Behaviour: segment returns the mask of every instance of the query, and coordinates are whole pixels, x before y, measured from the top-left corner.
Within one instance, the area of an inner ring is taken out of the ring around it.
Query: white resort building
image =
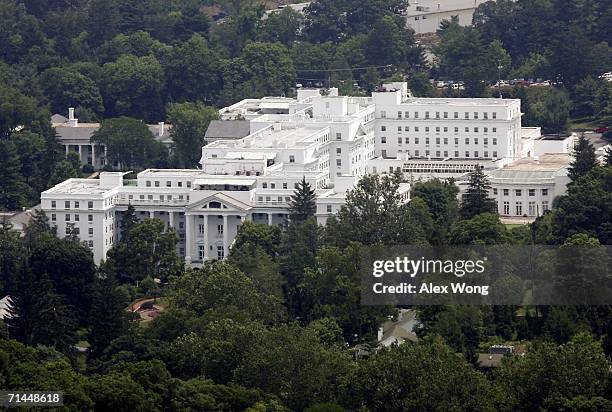
[[[220,127],[217,123],[210,143],[202,148],[201,168],[191,170],[151,169],[140,172],[135,179],[127,179],[124,172],[101,172],[99,179],[70,179],[44,192],[41,197],[41,206],[62,237],[72,227],[77,228],[81,239],[89,244],[97,263],[104,259],[108,251],[119,238],[120,218],[131,203],[141,219],[157,217],[177,231],[179,237],[178,252],[188,264],[199,264],[206,259],[222,259],[227,255],[241,223],[246,220],[272,225],[287,223],[289,211],[288,204],[298,182],[305,178],[316,192],[317,221],[322,224],[345,204],[346,194],[364,174],[402,171],[407,180],[399,189],[403,201],[409,202],[410,182],[435,177],[461,179],[478,164],[490,174],[529,169],[528,162],[538,162],[532,152],[540,136],[539,128],[521,128],[520,100],[500,99],[413,98],[404,82],[385,84],[370,97],[339,96],[337,90],[299,89],[296,98],[265,97],[260,99],[247,99],[220,110],[221,120],[248,122],[248,135],[232,127]],[[564,182],[553,177],[533,188],[549,189],[549,197],[564,190]],[[492,184],[511,185],[504,176],[491,174]],[[544,207],[544,197],[539,197],[540,213]],[[564,172],[546,170],[547,175]],[[530,204],[526,197],[525,208]]]

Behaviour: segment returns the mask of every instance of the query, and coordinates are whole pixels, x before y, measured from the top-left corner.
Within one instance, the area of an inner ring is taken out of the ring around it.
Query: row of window
[[[541,204],[541,210],[538,210],[536,202],[528,202],[528,215],[533,216],[538,215],[545,212],[549,210],[549,205],[548,201],[543,201]],[[522,202],[515,202],[515,215],[520,216],[524,216],[523,206]],[[503,215],[510,215],[510,202],[504,200],[503,205]]]
[[[435,145],[440,145],[442,141],[443,145],[448,145],[450,139],[445,137],[445,138],[435,137]],[[479,138],[474,138],[471,141],[469,137],[464,139],[465,145],[470,145],[470,142],[475,145],[478,145],[480,141]],[[410,137],[398,137],[397,141],[400,146],[404,142],[406,144],[410,144]],[[381,136],[381,144],[387,144],[387,136]],[[497,138],[492,138],[491,141],[492,145],[495,146],[499,143]],[[483,141],[484,146],[488,146],[489,142],[489,138],[483,138],[482,143]],[[414,137],[414,144],[420,144],[420,137]],[[425,141],[425,145],[430,145],[430,138],[426,136]],[[459,145],[459,138],[454,138],[454,144],[455,146]]]
[[[410,126],[397,126],[397,132],[402,134],[402,130],[405,132],[410,132]],[[448,127],[443,127],[435,126],[435,132],[439,134],[442,130],[444,133],[448,133],[449,129]],[[486,127],[482,128],[484,134],[488,134],[490,128]],[[387,125],[381,125],[381,132],[387,131]],[[479,127],[473,127],[473,133],[479,133],[480,129]],[[424,129],[426,133],[430,133],[430,126],[425,126]],[[420,126],[414,126],[414,132],[420,132]],[[470,133],[470,128],[466,126],[464,129],[465,133]],[[492,126],[491,131],[493,133],[497,133],[497,128]],[[454,132],[455,134],[459,133],[459,127],[454,127]]]
[[[165,187],[172,187],[172,181],[166,181],[165,183]],[[156,187],[160,187],[160,181],[153,181],[153,186]],[[151,187],[152,185],[152,181],[147,180],[145,184],[146,184],[146,187]],[[191,181],[186,181],[185,184],[187,188],[191,188]],[[183,187],[183,181],[178,181],[177,183],[177,187]]]
[[[262,188],[267,189],[268,187],[271,189],[276,189],[276,183],[272,183],[271,181],[268,185],[268,182],[262,182]],[[282,189],[288,189],[288,184],[287,182],[283,182],[282,185]],[[298,184],[296,181],[294,184],[294,188],[298,188]]]
[[[448,158],[450,152],[437,150],[435,153],[435,158]],[[421,157],[421,150],[414,150],[414,157]],[[431,156],[431,150],[424,150],[424,156],[427,157]],[[454,151],[454,158],[460,158],[460,151]],[[492,158],[498,158],[498,152],[493,150],[492,154]],[[465,158],[470,158],[471,156],[469,151],[464,151]],[[479,158],[479,151],[473,151],[474,158]],[[489,151],[484,151],[483,156],[485,158],[489,158]],[[385,158],[387,157],[386,150],[382,150],[382,157]],[[411,150],[407,150],[404,152],[409,156],[411,156]],[[402,150],[398,150],[398,153],[404,153]]]
[[[51,219],[52,223],[57,221],[57,216],[54,212],[51,215]],[[71,221],[71,215],[69,214],[65,214],[65,219],[66,223]],[[80,221],[80,217],[79,213],[74,215],[74,219],[75,223]],[[93,216],[94,215],[91,214],[87,215],[88,219],[88,222],[93,222]]]
[[[528,196],[533,197],[531,196],[536,196],[536,189],[528,189],[527,192],[528,192]],[[522,189],[515,189],[514,192],[515,192],[515,196],[522,196]],[[548,189],[541,189],[541,193],[543,197],[548,195]],[[503,189],[503,196],[509,196],[510,189]],[[498,189],[494,188],[493,190],[493,194],[496,195],[498,194]]]
[[[69,209],[71,209],[71,202],[69,201],[64,201],[64,208],[68,210]],[[74,209],[79,209],[80,207],[80,201],[73,201]],[[51,202],[51,208],[56,210],[57,206],[57,202],[53,200]],[[87,208],[89,209],[93,209],[93,201],[88,201],[87,204]]]
[[[449,112],[446,111],[441,113],[436,110],[434,119],[449,119]],[[410,111],[397,111],[397,118],[400,119],[404,118],[409,120],[410,116]],[[480,119],[480,112],[474,111],[471,119]],[[489,112],[482,112],[482,119],[486,120],[489,119]],[[420,119],[420,112],[416,111],[412,113],[414,119]],[[428,119],[432,118],[429,111],[424,111],[424,118]],[[463,112],[463,119],[470,119],[470,112]],[[459,119],[460,117],[459,112],[455,111],[452,117],[454,119]],[[497,119],[497,112],[491,112],[491,119]],[[380,111],[381,118],[386,118],[386,111]]]

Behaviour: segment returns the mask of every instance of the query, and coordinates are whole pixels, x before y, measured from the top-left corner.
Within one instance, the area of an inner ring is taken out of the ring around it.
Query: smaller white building
[[[468,26],[472,25],[472,18],[477,7],[489,0],[412,0],[406,12],[407,25],[413,29],[417,34],[434,33],[439,28],[440,24],[443,20],[449,20],[454,16],[458,16],[460,26]]]

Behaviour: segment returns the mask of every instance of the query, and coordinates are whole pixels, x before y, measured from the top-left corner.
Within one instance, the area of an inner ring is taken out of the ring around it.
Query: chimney
[[[76,127],[78,124],[78,119],[76,119],[74,115],[74,110],[76,110],[72,107],[71,107],[68,109],[69,113],[69,121],[70,127]]]
[[[160,137],[164,135],[164,122],[159,122],[158,125],[158,133]]]

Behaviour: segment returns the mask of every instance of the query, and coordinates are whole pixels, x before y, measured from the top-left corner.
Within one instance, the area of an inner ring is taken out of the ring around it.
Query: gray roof
[[[250,126],[249,121],[243,120],[212,120],[209,125],[204,138],[229,139],[240,139],[250,134]]]
[[[51,116],[51,120],[52,124],[56,124],[67,123],[69,119],[64,116],[59,114],[55,114]]]
[[[89,143],[94,132],[98,130],[101,125],[98,123],[82,123],[75,127],[71,127],[67,125],[58,126],[55,128],[60,142],[69,141],[80,141],[84,143]],[[163,143],[171,142],[171,138],[170,131],[173,125],[165,124],[164,127],[164,136],[159,135],[159,125],[148,125],[148,127],[155,139]]]

